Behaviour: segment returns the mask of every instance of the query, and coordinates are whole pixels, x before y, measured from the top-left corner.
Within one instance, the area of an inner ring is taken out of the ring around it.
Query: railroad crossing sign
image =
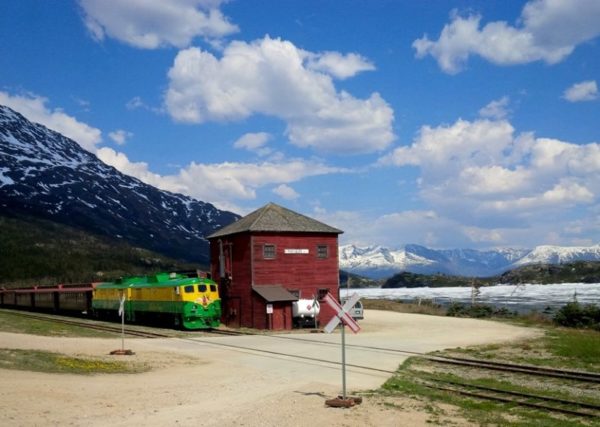
[[[327,333],[331,333],[336,327],[341,322],[350,328],[354,334],[359,332],[360,328],[358,324],[348,313],[354,306],[359,299],[359,294],[353,294],[346,302],[343,307],[336,300],[330,293],[327,293],[323,300],[325,302],[336,311],[336,316],[332,318],[328,324],[323,328]]]
[[[345,403],[347,401],[346,394],[346,371],[345,348],[345,324],[356,334],[360,329],[360,327],[352,317],[348,313],[353,307],[359,299],[358,294],[353,294],[342,307],[333,296],[328,292],[322,300],[335,310],[336,314],[325,327],[324,329],[327,333],[331,333],[340,324],[341,330],[342,367],[342,399]]]

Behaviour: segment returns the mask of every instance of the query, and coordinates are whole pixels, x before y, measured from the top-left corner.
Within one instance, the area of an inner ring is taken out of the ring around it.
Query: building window
[[[325,288],[322,288],[318,289],[318,299],[321,300],[326,296],[329,291],[329,289]]]
[[[276,252],[276,248],[275,245],[269,244],[265,244],[263,247],[263,258],[266,259],[275,259]]]
[[[327,258],[328,256],[328,246],[326,245],[318,245],[317,248],[317,257],[320,258]]]

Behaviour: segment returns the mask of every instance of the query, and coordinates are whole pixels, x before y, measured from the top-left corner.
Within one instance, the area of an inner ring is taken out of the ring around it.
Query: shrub
[[[492,306],[482,304],[468,305],[460,303],[451,303],[448,307],[447,316],[458,317],[488,318],[491,317],[514,317],[516,313],[506,308],[496,308]]]
[[[590,328],[600,330],[600,307],[594,304],[589,304],[583,305],[576,301],[568,303],[559,309],[552,320],[559,325],[567,327],[584,328]]]

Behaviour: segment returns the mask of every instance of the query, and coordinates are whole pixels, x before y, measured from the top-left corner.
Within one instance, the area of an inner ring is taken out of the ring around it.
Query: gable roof
[[[208,239],[245,232],[288,232],[327,233],[340,234],[344,232],[313,219],[290,210],[273,203],[269,203],[263,207],[253,212],[233,223],[219,230],[207,237]]]

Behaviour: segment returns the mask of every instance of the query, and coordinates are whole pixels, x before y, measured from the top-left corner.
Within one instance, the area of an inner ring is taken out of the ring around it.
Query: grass
[[[517,406],[513,404],[481,400],[427,387],[427,382],[434,379],[495,388],[600,405],[600,386],[593,384],[546,378],[460,367],[451,367],[412,357],[402,365],[394,376],[387,381],[377,393],[387,397],[410,397],[413,401],[420,402],[420,407],[429,414],[429,423],[436,425],[446,425],[453,422],[443,411],[449,411],[470,422],[482,426],[508,426],[512,427],[539,426],[549,427],[600,426],[600,418],[587,419]],[[536,327],[544,327],[544,336],[524,342],[481,346],[435,353],[449,355],[466,354],[470,357],[553,367],[600,372],[600,333],[592,330],[581,330],[552,327],[542,323]]]
[[[562,358],[569,364],[576,363],[575,367],[579,367],[600,371],[600,332],[589,330],[558,329],[549,333],[546,338],[548,348],[554,355]]]
[[[477,358],[489,359],[557,368],[581,370],[600,372],[600,332],[592,330],[584,330],[564,328],[546,327],[544,335],[540,338],[512,344],[508,346],[496,344],[470,348],[453,350],[453,352],[465,353]]]
[[[9,310],[0,310],[0,331],[5,332],[28,334],[35,335],[65,337],[69,336],[74,337],[88,337],[111,338],[116,336],[116,333],[105,332],[76,326],[59,324],[55,322],[28,318],[28,317],[21,315],[17,312]]]
[[[38,372],[76,374],[84,375],[97,374],[112,374],[137,373],[147,371],[148,367],[141,364],[134,364],[121,361],[107,361],[99,359],[72,357],[57,353],[41,351],[10,349],[0,349],[0,368],[5,369],[22,370]]]

